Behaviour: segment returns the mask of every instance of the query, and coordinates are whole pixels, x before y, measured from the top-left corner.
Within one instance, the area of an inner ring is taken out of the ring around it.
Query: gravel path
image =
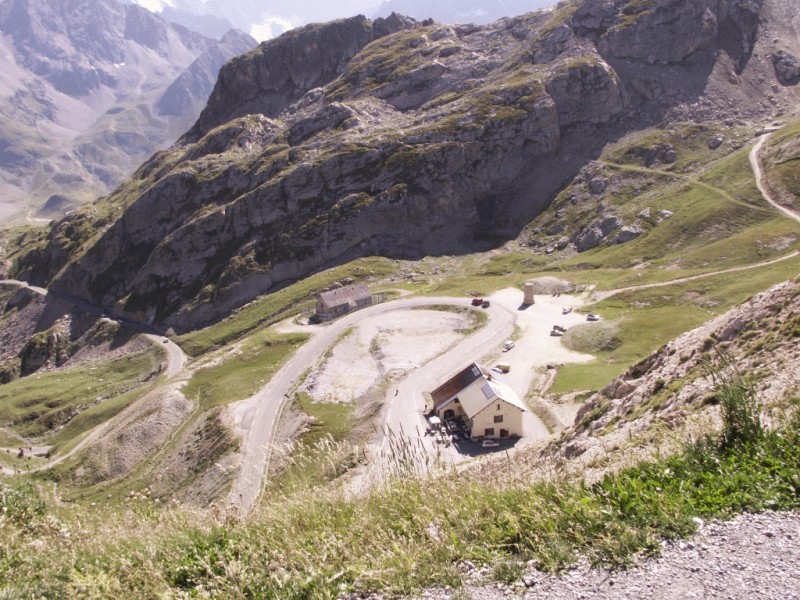
[[[474,583],[459,591],[428,590],[419,597],[435,600],[455,599],[498,600],[504,598],[563,600],[599,599],[630,600],[716,599],[725,600],[753,599],[800,600],[800,512],[787,513],[769,513],[740,515],[734,521],[705,523],[691,540],[664,543],[661,557],[644,561],[637,567],[627,571],[612,571],[592,568],[584,562],[560,577],[534,571],[513,585],[481,584],[482,574],[479,569],[466,576]]]
[[[749,160],[754,173],[756,183],[759,190],[765,200],[785,216],[794,220],[800,223],[800,215],[792,209],[781,204],[770,192],[767,188],[764,182],[766,178],[764,174],[762,164],[759,155],[764,145],[771,136],[772,132],[762,136],[752,149],[749,155]]]

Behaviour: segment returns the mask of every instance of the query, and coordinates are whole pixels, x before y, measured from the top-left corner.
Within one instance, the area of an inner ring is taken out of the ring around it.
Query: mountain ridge
[[[87,215],[76,215],[54,226],[47,246],[18,261],[15,272],[141,320],[184,331],[215,320],[257,296],[322,268],[370,254],[409,258],[487,248],[514,237],[608,140],[667,118],[757,119],[770,90],[759,90],[750,82],[775,75],[766,57],[753,58],[761,2],[721,0],[628,3],[591,1],[570,3],[555,11],[504,20],[486,28],[397,21],[397,31],[370,40],[376,25],[363,17],[308,27],[273,40],[226,65],[197,124],[177,146],[152,158],[111,202],[127,208],[122,217],[95,228]],[[69,240],[68,247],[80,248],[77,261],[64,252],[63,233],[78,221],[87,222],[89,235]],[[302,56],[312,46],[312,54],[290,76],[270,55]],[[330,46],[323,50],[313,41],[326,38]],[[664,45],[664,25],[674,42]]]

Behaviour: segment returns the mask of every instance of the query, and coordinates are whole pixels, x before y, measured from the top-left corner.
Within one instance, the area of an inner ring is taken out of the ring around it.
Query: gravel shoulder
[[[713,521],[701,525],[696,535],[690,540],[663,543],[661,556],[641,561],[637,566],[626,571],[592,568],[584,561],[563,575],[551,575],[532,570],[512,585],[482,583],[484,570],[476,569],[466,573],[467,584],[463,590],[426,590],[419,598],[438,600],[465,598],[487,600],[510,598],[561,600],[595,599],[600,600],[666,600],[696,598],[701,599],[740,600],[751,599],[798,600],[800,594],[800,512],[745,514],[724,522]]]

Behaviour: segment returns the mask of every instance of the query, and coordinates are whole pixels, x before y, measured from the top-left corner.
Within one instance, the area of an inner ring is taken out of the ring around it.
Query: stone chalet
[[[319,321],[324,322],[332,320],[340,316],[359,309],[373,304],[373,297],[366,284],[356,284],[324,292],[319,295],[316,305],[316,317]]]
[[[491,373],[477,363],[473,363],[440,386],[431,393],[434,413],[444,422],[452,420],[458,425],[463,425],[469,432],[472,440],[518,437],[523,435],[523,413],[527,410],[524,404],[509,386],[493,378]]]

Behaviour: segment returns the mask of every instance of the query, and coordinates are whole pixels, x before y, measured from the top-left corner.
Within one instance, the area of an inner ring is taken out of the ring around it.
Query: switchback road
[[[340,337],[345,331],[363,319],[393,311],[436,305],[467,306],[468,298],[435,297],[431,298],[417,297],[396,300],[372,306],[345,316],[320,329],[272,378],[269,383],[249,400],[255,407],[245,414],[242,425],[244,432],[242,467],[231,494],[231,502],[239,508],[241,514],[246,514],[255,504],[262,487],[262,482],[268,467],[275,430],[282,411],[303,374],[317,363],[324,354]],[[495,348],[513,332],[515,315],[510,311],[497,305],[486,310],[490,320],[479,332],[466,338],[445,355],[447,364],[465,360],[472,360],[485,352],[487,348]],[[413,431],[419,423],[416,409],[408,409],[398,422]],[[417,378],[400,385],[405,396],[410,397],[414,394],[421,394]],[[425,371],[442,368],[443,359],[436,359]]]

